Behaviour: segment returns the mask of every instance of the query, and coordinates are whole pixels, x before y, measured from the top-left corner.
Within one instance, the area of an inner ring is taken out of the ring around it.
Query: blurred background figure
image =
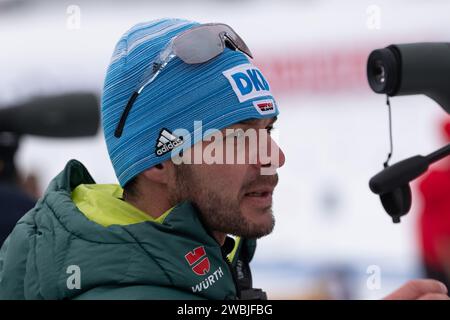
[[[35,97],[23,103],[0,109],[0,247],[16,223],[26,212],[32,208],[41,194],[36,174],[32,173],[24,175],[18,171],[16,164],[16,154],[19,148],[21,137],[25,135],[43,136],[57,138],[91,137],[97,133],[99,125],[99,108],[96,96],[91,93],[81,92],[53,96]]]
[[[0,246],[12,230],[17,221],[22,217],[22,215],[34,206],[36,200],[35,195],[29,193],[23,188],[14,161],[16,152],[19,145],[19,138],[15,135],[10,133],[0,132]]]
[[[420,182],[419,187],[420,193],[422,197],[422,208],[420,212],[419,228],[421,249],[424,269],[426,276],[443,282],[450,288],[450,157],[447,157],[431,168],[426,175]],[[450,117],[446,117],[442,124],[442,133],[445,143],[450,143]]]

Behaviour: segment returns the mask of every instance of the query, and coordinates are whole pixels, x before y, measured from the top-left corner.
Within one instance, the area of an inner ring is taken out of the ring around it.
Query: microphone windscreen
[[[38,97],[20,105],[0,110],[0,132],[12,132],[20,135],[25,134],[50,137],[78,137],[91,136],[96,134],[99,127],[100,118],[99,111],[99,104],[96,96],[91,93],[72,93],[56,96]]]

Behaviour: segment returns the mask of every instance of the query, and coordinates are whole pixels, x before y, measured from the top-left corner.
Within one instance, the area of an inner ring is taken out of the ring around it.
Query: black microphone
[[[98,99],[94,94],[87,92],[81,92],[54,96],[36,97],[25,103],[9,107],[4,109],[0,109],[0,132],[8,132],[19,135],[25,134],[52,137],[83,137],[95,135],[98,131],[100,120]]]
[[[411,190],[409,183],[427,171],[429,165],[438,161],[445,157],[450,155],[450,144],[449,144],[426,156],[419,155],[406,159],[386,168],[370,179],[369,186],[372,192],[379,195],[383,206],[385,210],[392,218],[394,223],[400,222],[400,217],[408,213],[411,207]]]
[[[429,43],[418,43],[396,44],[372,51],[367,61],[367,79],[372,90],[377,93],[385,94],[389,97],[405,95],[424,94],[437,102],[446,112],[450,114],[450,43],[442,42],[431,42]],[[450,154],[450,144],[426,156],[416,156],[405,160],[385,169],[373,177],[369,182],[369,186],[372,191],[380,196],[384,209],[393,219],[395,223],[400,222],[400,217],[409,212],[411,205],[411,191],[409,183],[425,172],[429,165]],[[392,136],[391,138],[391,153],[392,151]]]

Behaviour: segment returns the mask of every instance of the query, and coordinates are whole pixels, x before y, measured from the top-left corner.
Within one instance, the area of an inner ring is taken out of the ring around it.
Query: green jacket
[[[154,221],[147,215],[139,215],[139,210],[120,200],[121,193],[107,188],[102,194],[103,200],[74,202],[76,190],[83,188],[85,195],[95,191],[97,186],[85,167],[79,161],[71,160],[60,174],[52,180],[45,194],[38,202],[18,223],[0,250],[0,299],[226,299],[245,298],[244,292],[251,288],[251,277],[248,265],[253,256],[256,245],[256,241],[239,239],[234,242],[229,237],[222,248],[203,226],[194,207],[188,202],[179,204]],[[115,216],[119,219],[126,218],[117,223],[105,221],[98,212],[106,212],[100,205],[106,201],[116,203],[117,207],[109,205],[108,212],[118,210],[126,213]],[[127,214],[134,217],[127,220]]]

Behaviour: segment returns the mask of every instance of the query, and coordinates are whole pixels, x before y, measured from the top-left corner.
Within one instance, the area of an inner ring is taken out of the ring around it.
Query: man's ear
[[[172,173],[173,168],[173,163],[169,160],[166,161],[155,166],[142,172],[142,177],[150,182],[162,184],[166,184],[168,183]]]

